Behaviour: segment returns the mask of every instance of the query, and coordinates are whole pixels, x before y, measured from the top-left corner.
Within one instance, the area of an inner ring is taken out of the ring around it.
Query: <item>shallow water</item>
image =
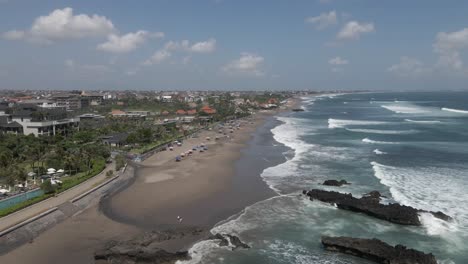
[[[280,145],[281,153],[287,160],[283,163],[265,169],[261,175],[265,183],[279,195],[252,205],[239,214],[216,226],[211,232],[236,233],[253,248],[249,250],[230,251],[216,246],[210,242],[197,243],[191,250],[194,259],[190,262],[210,263],[367,263],[366,261],[345,255],[325,252],[320,243],[320,235],[332,235],[377,238],[391,244],[400,244],[434,254],[441,263],[468,263],[468,202],[468,102],[468,92],[422,93],[380,93],[354,94],[305,98],[303,107],[306,111],[298,113],[290,113],[277,118],[282,123],[272,129],[273,137]],[[343,211],[316,201],[312,202],[298,195],[302,189],[325,188],[319,184],[326,179],[344,179],[353,184],[347,186],[327,189],[353,193],[358,196],[376,189],[388,197],[385,202],[395,201],[418,208],[443,212],[453,217],[455,221],[448,223],[426,214],[419,216],[424,226],[418,227],[401,226],[351,212]]]

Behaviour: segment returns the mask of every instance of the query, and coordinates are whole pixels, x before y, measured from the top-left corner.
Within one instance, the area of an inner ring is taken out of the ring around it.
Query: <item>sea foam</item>
[[[441,108],[441,110],[446,111],[457,113],[464,114],[468,114],[468,110],[453,109],[451,108]]]
[[[337,128],[344,128],[348,126],[371,125],[380,125],[389,124],[389,122],[379,121],[358,120],[351,120],[337,119],[329,118],[328,121],[328,128],[332,129]]]
[[[379,179],[381,183],[388,187],[394,200],[402,204],[416,208],[431,211],[441,211],[453,217],[454,221],[448,222],[437,219],[431,215],[421,214],[420,219],[426,230],[427,234],[432,235],[438,235],[443,237],[451,244],[457,248],[463,248],[463,239],[466,238],[468,230],[468,209],[466,202],[468,195],[465,189],[466,187],[465,171],[449,168],[427,167],[398,167],[385,165],[375,162],[370,162],[375,177]],[[446,175],[450,175],[450,180],[447,179]]]
[[[346,128],[347,131],[361,133],[380,134],[414,134],[420,132],[417,130],[386,130],[368,129],[354,129]]]
[[[406,122],[416,123],[425,124],[437,124],[442,123],[441,121],[437,120],[419,120],[405,119]]]
[[[376,141],[368,138],[364,138],[363,140],[362,138],[362,142],[368,143],[371,144],[399,144],[401,143],[395,142],[380,141]]]
[[[378,149],[374,149],[373,152],[377,155],[383,155],[388,153],[381,151]]]
[[[409,104],[390,104],[388,105],[381,105],[381,107],[382,107],[393,112],[401,114],[422,114],[430,112],[430,111],[421,107]]]

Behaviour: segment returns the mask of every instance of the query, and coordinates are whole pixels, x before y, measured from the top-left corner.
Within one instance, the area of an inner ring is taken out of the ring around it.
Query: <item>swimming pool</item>
[[[37,189],[32,191],[31,191],[21,194],[15,196],[10,198],[5,199],[0,201],[0,209],[4,209],[12,206],[24,201],[37,197],[43,194],[44,193],[41,189]]]

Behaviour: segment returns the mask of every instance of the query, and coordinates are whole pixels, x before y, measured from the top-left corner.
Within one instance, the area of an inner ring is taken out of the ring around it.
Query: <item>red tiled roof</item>
[[[207,114],[212,114],[216,113],[216,109],[210,108],[209,106],[205,106],[201,108],[201,111]]]
[[[185,110],[180,109],[176,111],[176,114],[181,115],[183,115],[187,113]]]
[[[113,109],[115,110],[112,110],[111,114],[114,115],[121,115],[126,113],[124,111]]]

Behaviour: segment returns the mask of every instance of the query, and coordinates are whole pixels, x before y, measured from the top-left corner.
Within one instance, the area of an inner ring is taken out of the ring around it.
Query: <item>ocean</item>
[[[264,169],[260,176],[276,195],[247,207],[238,214],[220,223],[212,229],[212,233],[228,233],[237,235],[252,248],[248,250],[231,250],[218,246],[211,241],[203,241],[196,244],[190,249],[192,260],[184,263],[223,263],[236,264],[245,263],[272,264],[295,263],[372,263],[362,259],[343,254],[326,252],[319,241],[322,235],[378,238],[392,245],[400,244],[435,255],[440,263],[468,263],[468,175],[468,92],[400,92],[396,93],[363,93],[302,97],[304,112],[286,113],[276,117],[276,125],[271,128],[273,140],[271,153],[276,153],[284,158],[282,163]],[[318,201],[311,201],[300,195],[302,190],[314,188],[333,190],[360,196],[376,189],[387,197],[382,202],[395,202],[421,209],[444,212],[455,219],[451,222],[445,222],[427,214],[421,214],[420,219],[423,225],[419,227],[397,225],[360,214],[341,210]],[[326,187],[320,184],[327,179],[344,179],[352,184],[341,187]]]

